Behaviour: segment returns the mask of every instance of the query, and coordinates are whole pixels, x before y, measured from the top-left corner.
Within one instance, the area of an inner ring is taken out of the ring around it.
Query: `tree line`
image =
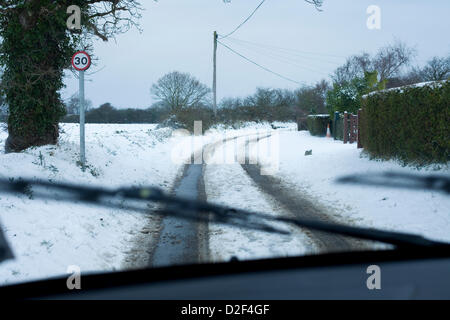
[[[92,54],[93,40],[98,39],[105,41],[134,27],[139,28],[138,22],[143,9],[139,2],[134,0],[57,0],[43,0],[35,1],[9,0],[0,2],[0,65],[3,71],[1,78],[1,94],[8,108],[6,112],[3,108],[2,113],[7,122],[8,136],[5,145],[5,152],[18,152],[29,147],[57,143],[59,132],[58,124],[65,114],[65,106],[59,93],[63,85],[64,71],[70,68],[70,59],[74,52],[81,49]],[[360,78],[365,78],[365,74],[360,74],[361,67],[366,73],[375,71],[365,69],[369,67],[377,69],[377,75],[389,80],[386,84],[409,82],[413,79],[439,79],[448,76],[448,59],[435,58],[424,68],[412,70],[410,74],[399,77],[398,71],[407,61],[398,51],[381,51],[377,59],[370,59],[369,65],[365,56],[351,60],[348,66],[342,69],[343,75],[355,66]],[[298,113],[320,112],[324,100],[322,87],[324,83],[300,89],[293,93],[303,97],[297,108]],[[81,30],[67,30],[67,8],[72,5],[76,5],[80,8],[81,22]],[[188,105],[190,110],[208,108],[209,103],[194,98],[195,105],[188,101],[178,100],[178,109],[171,112],[167,119],[173,118],[175,113]],[[269,117],[246,101],[243,107],[246,111],[240,110],[242,117],[257,113],[264,117]],[[363,81],[352,83],[349,78],[341,78],[358,90]],[[319,9],[323,0],[304,0]],[[393,56],[399,59],[400,64],[392,63],[388,58]],[[158,96],[166,109],[167,96]],[[287,113],[292,112],[293,104],[285,108]],[[334,81],[327,86],[334,89]],[[367,82],[374,80],[368,75]],[[180,103],[187,104],[180,107]]]
[[[211,92],[210,88],[190,74],[177,71],[170,72],[160,78],[150,89],[150,93],[157,102],[145,109],[117,109],[110,103],[105,103],[94,109],[91,101],[86,100],[86,123],[162,123],[166,125],[191,129],[195,120],[202,120],[204,129],[216,123],[233,124],[246,121],[296,121],[305,124],[306,115],[348,111],[355,112],[361,106],[360,100],[363,95],[373,91],[427,81],[443,80],[450,78],[450,57],[433,57],[422,67],[411,65],[417,51],[401,42],[397,41],[381,48],[373,55],[364,52],[347,58],[344,64],[337,68],[331,76],[331,81],[323,80],[311,85],[305,85],[293,90],[277,88],[257,88],[254,93],[246,97],[228,97],[219,102],[217,113],[213,112]],[[74,94],[64,104],[66,114],[62,122],[79,122],[78,112],[79,106],[78,95]]]
[[[372,91],[413,84],[418,82],[446,80],[450,78],[450,57],[433,57],[422,67],[414,66],[413,61],[417,54],[416,50],[400,41],[395,41],[382,47],[372,55],[365,52],[348,57],[345,62],[332,73],[330,82],[324,79],[312,85],[305,85],[293,90],[273,88],[257,88],[255,94],[242,98],[231,97],[225,98],[219,103],[217,113],[213,113],[211,99],[211,90],[190,74],[175,71],[167,74],[157,81],[151,88],[151,93],[161,107],[166,109],[172,123],[177,122],[187,128],[191,127],[194,120],[202,120],[208,123],[224,123],[231,124],[241,121],[291,121],[304,122],[307,115],[340,112],[346,111],[355,113],[361,106],[361,97]]]
[[[106,103],[97,108],[92,108],[92,104],[88,99],[87,106],[86,121],[92,123],[150,123],[161,122],[167,125],[191,129],[195,120],[202,120],[204,129],[216,123],[233,125],[240,122],[249,121],[296,121],[304,125],[307,115],[348,111],[355,112],[361,107],[360,98],[371,91],[429,81],[443,80],[450,78],[450,57],[433,57],[422,67],[411,65],[416,53],[414,49],[399,41],[396,41],[381,48],[373,55],[364,52],[347,58],[344,64],[337,68],[331,76],[331,81],[323,80],[311,85],[305,85],[293,90],[277,88],[257,88],[254,94],[244,97],[228,97],[219,102],[217,113],[212,108],[212,100],[210,88],[190,74],[177,71],[170,72],[160,78],[150,89],[150,93],[157,102],[145,109],[116,109],[110,103]],[[78,122],[78,95],[72,95],[65,104],[68,115],[62,120],[68,122]]]

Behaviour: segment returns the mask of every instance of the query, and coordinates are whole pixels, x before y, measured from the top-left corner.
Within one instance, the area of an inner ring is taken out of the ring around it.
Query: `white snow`
[[[280,153],[272,159],[279,159],[278,171],[272,172],[276,177],[281,179],[286,187],[291,189],[292,193],[305,194],[325,208],[334,219],[346,224],[415,233],[437,240],[450,241],[450,197],[442,192],[426,190],[418,190],[342,184],[335,183],[337,178],[353,174],[374,174],[388,172],[394,172],[418,174],[441,174],[450,176],[448,165],[438,170],[433,166],[419,170],[412,167],[405,167],[394,161],[379,161],[371,160],[354,144],[346,144],[332,139],[312,136],[306,131],[271,131],[273,135],[278,134],[278,143],[272,143],[272,153]],[[308,238],[297,230],[289,229],[294,233],[294,237],[265,234],[259,231],[243,230],[229,226],[211,225],[210,244],[212,259],[225,261],[230,259],[233,255],[241,259],[309,253],[314,252],[314,247]],[[236,162],[223,165],[207,165],[205,172],[205,186],[208,200],[246,209],[278,215],[286,215],[282,208],[277,207],[270,197],[260,192],[258,188]],[[259,149],[259,156],[265,153],[266,139],[263,139],[249,149]],[[234,152],[232,143],[226,143],[225,154]],[[266,159],[259,157],[258,162],[263,168],[266,164]],[[312,150],[312,155],[305,157],[305,150]]]
[[[183,131],[175,132],[167,128],[156,129],[156,124],[86,124],[86,153],[88,168],[84,173],[77,164],[79,157],[79,126],[75,124],[63,124],[58,145],[31,148],[20,153],[4,154],[4,144],[7,137],[6,129],[0,130],[0,178],[35,178],[57,182],[68,182],[114,188],[122,186],[139,185],[153,185],[169,190],[181,168],[194,150],[200,150],[204,144],[236,136],[249,134],[258,130],[267,130],[271,128],[270,124],[242,123],[239,129],[230,130],[224,125],[209,130],[204,136],[187,136]],[[5,262],[0,265],[0,285],[43,278],[65,274],[70,265],[78,265],[82,272],[105,271],[124,268],[124,260],[132,247],[137,234],[148,224],[151,217],[138,213],[115,210],[82,204],[31,199],[26,196],[19,196],[0,194],[0,223],[9,243],[13,250],[16,259]],[[278,127],[294,128],[295,124],[274,123]]]
[[[210,224],[209,233],[210,258],[214,261],[228,261],[234,256],[241,260],[271,257],[279,257],[293,255],[301,255],[315,250],[314,246],[306,236],[298,229],[272,223],[271,225],[289,231],[289,235],[274,234],[248,229],[242,229],[237,227],[214,224]],[[224,163],[207,165],[205,169],[205,190],[208,201],[257,212],[262,212],[274,215],[282,215],[287,216],[286,212],[267,197],[261,195],[257,185],[247,175],[239,163]],[[234,139],[225,143],[222,148],[218,148],[212,158],[211,162],[220,163],[223,155],[235,155]],[[241,139],[237,144],[245,144],[245,139]],[[257,131],[253,131],[253,136],[259,135]]]
[[[280,134],[280,162],[279,171],[277,175],[298,192],[303,192],[309,195],[317,201],[333,209],[337,216],[357,225],[389,229],[399,231],[417,233],[430,238],[450,241],[450,197],[446,194],[438,191],[389,188],[378,186],[371,186],[340,184],[335,182],[336,178],[346,175],[357,174],[372,174],[383,173],[388,171],[423,175],[432,174],[441,174],[450,176],[450,170],[447,165],[436,171],[433,166],[419,170],[412,167],[405,167],[394,161],[379,161],[371,160],[363,154],[362,149],[357,149],[356,144],[344,144],[331,138],[313,137],[306,130],[297,132],[284,132]],[[312,150],[312,156],[304,156],[305,150]]]
[[[82,272],[119,269],[132,243],[133,236],[141,230],[148,221],[149,217],[142,214],[109,209],[83,204],[30,199],[26,196],[19,196],[0,194],[0,223],[17,259],[5,262],[0,265],[0,284],[15,282],[65,274],[69,265],[78,265]],[[84,173],[76,164],[79,158],[79,126],[72,124],[63,124],[61,137],[57,146],[47,146],[32,148],[20,153],[4,154],[3,148],[7,133],[0,131],[0,177],[15,177],[48,179],[56,182],[63,181],[114,188],[123,185],[155,185],[165,189],[170,187],[178,171],[179,166],[170,160],[170,151],[174,142],[170,137],[171,129],[155,129],[155,125],[115,125],[86,124],[86,155],[88,162],[88,169]]]
[[[426,86],[435,87],[440,87],[445,82],[449,80],[441,80],[439,81],[432,81],[422,82],[404,86],[397,87],[386,89],[374,91],[362,96],[362,98],[366,98],[369,96],[376,94],[383,93],[391,91],[397,91],[402,92],[406,88],[417,88]]]
[[[189,137],[178,131],[173,138],[171,129],[155,129],[155,125],[100,125],[88,124],[86,128],[88,169],[84,172],[77,166],[78,154],[78,125],[64,123],[59,145],[34,148],[15,154],[3,154],[3,145],[8,133],[0,130],[0,177],[14,177],[35,178],[111,187],[126,185],[155,185],[168,190],[181,170],[181,166],[193,151],[200,152],[202,146],[235,137],[271,133],[277,137],[276,150],[270,150],[271,157],[259,159],[262,165],[268,165],[267,161],[277,159],[274,174],[295,192],[304,193],[334,212],[334,217],[344,223],[418,233],[431,238],[450,241],[450,197],[437,191],[398,189],[379,187],[340,185],[335,183],[336,177],[357,173],[377,173],[391,170],[419,174],[436,173],[450,175],[448,166],[436,172],[429,168],[419,170],[403,166],[393,161],[380,162],[368,159],[355,144],[347,144],[327,138],[311,137],[307,131],[295,131],[297,125],[274,123],[280,130],[272,130],[271,124],[242,124],[237,130],[222,125],[211,129],[203,136]],[[0,195],[0,222],[17,259],[0,264],[0,285],[65,274],[69,265],[78,265],[83,272],[121,269],[139,231],[148,224],[150,217],[143,214],[103,208],[82,204],[30,199],[26,196]],[[206,153],[205,186],[208,200],[246,209],[280,215],[286,214],[270,197],[263,194],[234,159],[234,144],[231,139],[221,147],[216,148],[213,157]],[[300,254],[314,250],[314,246],[302,232],[287,226],[293,235],[283,236],[219,225],[210,225],[210,243],[211,259],[215,261],[228,260],[232,255],[242,259]],[[266,144],[262,138],[256,148],[265,152]],[[304,156],[306,150],[312,150],[312,156]]]
[[[315,114],[313,115],[309,115],[306,117],[317,118],[325,118],[329,117],[329,114]]]

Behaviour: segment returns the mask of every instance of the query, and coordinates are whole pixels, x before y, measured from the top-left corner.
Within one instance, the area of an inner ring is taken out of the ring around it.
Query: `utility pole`
[[[216,74],[216,62],[217,42],[217,33],[215,30],[213,34],[214,39],[214,43],[213,60],[213,105],[214,115],[217,115],[217,101]]]

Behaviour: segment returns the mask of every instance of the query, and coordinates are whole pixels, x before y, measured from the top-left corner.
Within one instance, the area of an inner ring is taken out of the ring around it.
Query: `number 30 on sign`
[[[78,71],[84,71],[88,69],[90,67],[91,63],[91,59],[89,55],[84,51],[77,51],[73,56],[71,62],[72,62],[72,66]]]

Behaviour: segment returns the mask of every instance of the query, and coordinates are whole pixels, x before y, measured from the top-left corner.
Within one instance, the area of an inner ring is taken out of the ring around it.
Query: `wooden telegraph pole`
[[[217,42],[217,33],[215,30],[213,34],[214,39],[214,43],[213,60],[213,105],[214,115],[218,114],[217,113],[217,105],[216,78],[216,62]]]

